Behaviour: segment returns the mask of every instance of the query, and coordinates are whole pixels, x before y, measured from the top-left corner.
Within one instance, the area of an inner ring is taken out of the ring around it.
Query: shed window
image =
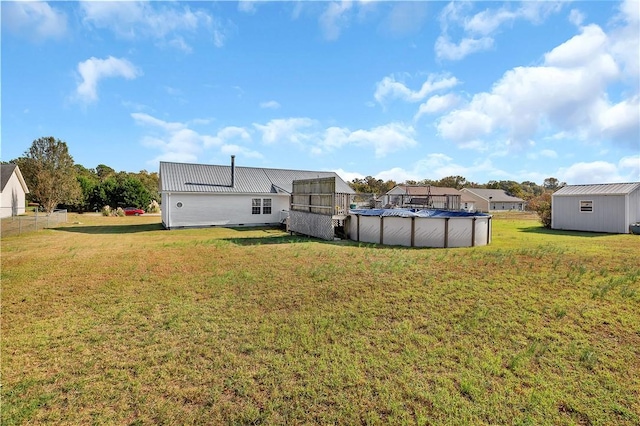
[[[580,203],[580,211],[581,213],[588,212],[593,212],[593,201],[591,200],[581,200]]]
[[[272,199],[263,199],[263,209],[262,213],[265,214],[271,214],[272,212]]]
[[[260,214],[261,212],[261,199],[259,198],[255,199],[252,199],[252,214]]]

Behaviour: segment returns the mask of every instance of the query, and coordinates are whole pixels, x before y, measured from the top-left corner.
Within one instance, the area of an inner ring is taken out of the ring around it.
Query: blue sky
[[[310,2],[2,2],[1,156],[6,162],[23,154],[37,137],[53,136],[67,142],[76,162],[92,169],[102,163],[121,171],[157,171],[159,161],[228,164],[230,155],[236,155],[236,165],[309,170],[334,170],[347,180],[370,175],[384,180],[435,179],[457,174],[480,184],[493,180],[533,181],[540,184],[549,176],[571,184],[640,181],[640,2],[636,1],[515,2],[392,2],[374,1]]]

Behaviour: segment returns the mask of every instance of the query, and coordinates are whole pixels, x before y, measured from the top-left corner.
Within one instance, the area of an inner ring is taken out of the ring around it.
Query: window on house
[[[259,199],[252,199],[252,214],[260,214],[261,212],[261,199],[257,198]]]
[[[262,213],[265,214],[271,214],[272,212],[272,199],[263,199],[263,209]]]
[[[580,212],[593,212],[593,201],[591,200],[581,200],[580,203]]]

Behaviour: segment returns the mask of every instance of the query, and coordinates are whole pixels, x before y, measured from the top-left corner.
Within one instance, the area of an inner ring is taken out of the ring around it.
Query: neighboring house
[[[552,222],[550,226],[554,229],[614,233],[629,233],[631,224],[640,221],[640,182],[632,183],[602,184],[578,185],[568,185],[561,188],[552,195]]]
[[[236,167],[232,155],[231,166],[161,162],[159,166],[162,221],[165,228],[217,226],[256,226],[280,224],[287,215],[290,207],[293,181],[323,177],[336,177],[336,192],[345,193],[355,193],[335,172],[290,170],[248,167]]]
[[[462,210],[464,201],[468,204],[474,202],[470,199],[463,200],[463,194],[455,188],[438,187],[427,185],[423,186],[417,185],[406,185],[402,184],[396,186],[381,197],[381,207],[386,208],[394,207],[409,208],[427,208],[453,210]]]
[[[475,206],[475,210],[483,212],[498,211],[507,211],[511,210],[524,211],[526,202],[523,199],[509,195],[504,190],[498,189],[490,189],[464,188],[460,191],[473,200]]]
[[[0,167],[1,182],[0,191],[0,217],[7,217],[19,215],[25,213],[25,196],[29,191],[27,186],[18,166],[14,164],[2,164]]]

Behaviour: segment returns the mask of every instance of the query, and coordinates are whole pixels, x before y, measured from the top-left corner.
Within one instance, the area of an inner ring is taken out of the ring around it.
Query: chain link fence
[[[55,227],[62,223],[67,223],[67,209],[58,209],[49,214],[35,211],[34,214],[7,217],[2,219],[0,225],[0,235],[3,237],[14,235],[18,235],[22,233],[35,231],[45,228]]]

